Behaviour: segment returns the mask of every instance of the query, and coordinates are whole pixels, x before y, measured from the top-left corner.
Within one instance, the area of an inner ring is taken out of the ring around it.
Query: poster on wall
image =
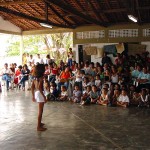
[[[86,56],[87,55],[97,55],[97,47],[85,47]]]
[[[146,45],[136,44],[128,44],[128,53],[129,55],[133,55],[140,54],[146,51]]]
[[[104,51],[103,48],[98,48],[97,51],[97,55],[95,55],[95,58],[102,58],[103,56]]]
[[[113,54],[114,57],[116,57],[117,52],[116,45],[105,45],[104,48],[104,52],[106,52],[108,54]]]
[[[122,43],[118,44],[116,44],[116,48],[118,54],[119,52],[121,54],[125,49],[124,44]]]

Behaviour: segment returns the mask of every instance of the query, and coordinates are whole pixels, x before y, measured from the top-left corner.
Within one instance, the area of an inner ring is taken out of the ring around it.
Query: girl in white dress
[[[105,106],[107,106],[109,101],[108,90],[107,88],[103,88],[102,90],[102,94],[100,96],[98,101],[96,102],[99,104]]]
[[[61,101],[67,101],[68,99],[68,95],[66,86],[62,85],[61,88],[61,93],[59,99]]]
[[[44,131],[47,129],[42,126],[45,125],[41,122],[42,118],[43,111],[44,105],[45,104],[47,100],[46,101],[46,97],[43,92],[43,77],[45,70],[45,68],[43,64],[37,64],[39,65],[35,66],[34,72],[34,76],[35,78],[32,83],[32,89],[31,87],[32,93],[32,98],[33,102],[38,102],[39,105],[38,118],[37,131]]]

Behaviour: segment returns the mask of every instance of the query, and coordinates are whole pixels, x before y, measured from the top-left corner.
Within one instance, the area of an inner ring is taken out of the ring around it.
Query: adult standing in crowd
[[[52,62],[50,58],[50,57],[49,53],[46,57],[45,64],[49,64],[48,65]]]
[[[112,62],[110,58],[110,57],[107,56],[107,53],[104,53],[104,55],[102,59],[102,65],[103,67],[105,63],[108,64],[112,64]]]
[[[27,64],[27,60],[26,53],[23,53],[22,58],[22,63],[23,65]]]
[[[72,66],[73,55],[72,48],[69,48],[68,57],[68,66]]]
[[[41,54],[37,54],[37,58],[35,60],[35,64],[44,64],[43,60],[40,55]]]
[[[32,65],[34,64],[34,60],[33,55],[30,55],[29,60],[29,64],[33,64]]]

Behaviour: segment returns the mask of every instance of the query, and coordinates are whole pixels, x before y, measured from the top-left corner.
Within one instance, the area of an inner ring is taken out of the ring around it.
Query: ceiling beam
[[[0,6],[5,6],[14,5],[21,4],[30,3],[34,3],[43,2],[43,0],[24,0],[20,1],[14,1],[4,2],[0,2]]]
[[[87,0],[89,6],[93,12],[95,16],[96,16],[98,20],[101,20],[96,9],[95,8],[92,2],[90,1],[92,0]]]
[[[60,13],[58,13],[52,5],[48,3],[48,7],[55,13],[53,14],[57,14],[55,15],[62,20],[64,22],[66,22],[64,23],[68,25],[71,26],[70,22],[65,19]]]
[[[45,3],[45,16],[47,22],[48,20],[48,5],[49,4]]]
[[[118,9],[113,9],[103,10],[102,13],[112,13],[123,12],[127,12],[127,9],[125,8],[120,8]]]
[[[150,6],[146,6],[142,7],[138,7],[135,9],[144,10],[150,10]]]
[[[138,20],[141,25],[142,20],[141,22],[141,17],[139,9],[137,10],[138,16]],[[139,7],[139,3],[138,0],[135,0],[136,6],[137,7]]]
[[[44,0],[47,2],[51,4],[53,4],[58,7],[65,11],[66,11],[74,15],[79,17],[88,22],[98,25],[105,27],[106,27],[106,24],[105,23],[101,23],[93,18],[92,18],[89,16],[83,14],[74,8],[69,6],[69,5],[62,2],[63,1],[51,0]]]
[[[85,10],[83,6],[82,4],[81,6],[80,0],[75,0],[76,3],[80,9],[85,11]]]
[[[101,4],[100,6],[100,1],[99,0],[95,0],[96,2],[96,4],[98,7],[97,13],[98,11],[100,16],[105,22],[109,22],[109,21],[107,17],[102,11]]]
[[[14,14],[13,15],[17,16],[30,20],[41,23],[45,23],[49,24],[53,26],[65,28],[73,28],[65,25],[56,24],[50,21],[43,20],[32,16],[30,16],[20,12],[14,11],[10,9],[0,6],[0,11],[10,14]]]

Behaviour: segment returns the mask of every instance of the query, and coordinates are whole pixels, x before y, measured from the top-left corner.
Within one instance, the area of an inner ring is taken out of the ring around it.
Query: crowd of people
[[[54,60],[52,60],[48,54],[44,60],[40,56],[40,54],[37,54],[37,60],[33,59],[33,56],[28,54],[24,56],[27,59],[24,59],[24,65],[17,66],[17,64],[11,64],[9,68],[7,62],[4,66],[4,69],[1,71],[2,79],[5,83],[7,91],[15,88],[25,90],[26,88],[26,82],[29,84],[27,90],[31,90],[35,78],[34,71],[35,67],[39,64],[43,64],[45,69],[44,73],[43,82],[43,93],[47,101],[70,101],[81,105],[85,105],[96,104],[106,106],[116,106],[127,107],[131,106],[146,107],[150,107],[150,58],[148,57],[149,53],[147,52],[133,56],[129,56],[124,54],[117,54],[117,58],[115,59],[115,63],[114,65],[110,59],[105,52],[101,63],[99,62],[95,63],[87,61],[79,63],[72,61],[73,56],[71,48],[68,54],[68,62],[66,63],[62,61],[57,65]]]

